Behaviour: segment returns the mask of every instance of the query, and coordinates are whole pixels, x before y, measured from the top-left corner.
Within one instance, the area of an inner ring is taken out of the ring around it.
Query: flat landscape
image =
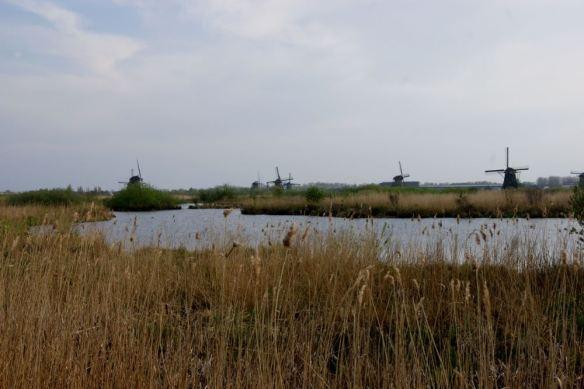
[[[558,248],[553,252],[535,251],[521,256],[513,252],[497,257],[468,255],[462,263],[451,262],[420,247],[419,255],[395,253],[381,261],[378,240],[347,236],[322,238],[290,228],[276,243],[256,249],[237,242],[220,242],[211,249],[195,251],[150,247],[125,251],[120,244],[107,244],[100,235],[80,236],[71,230],[73,222],[108,219],[111,212],[99,205],[85,203],[71,206],[0,206],[2,256],[1,260],[0,321],[0,382],[5,386],[109,386],[124,382],[124,386],[242,387],[578,387],[584,383],[584,259],[581,251]],[[51,227],[43,233],[30,233],[29,227],[40,224]]]
[[[243,389],[584,388],[584,115],[582,97],[584,86],[584,1],[223,0],[0,0],[0,388],[134,388]]]

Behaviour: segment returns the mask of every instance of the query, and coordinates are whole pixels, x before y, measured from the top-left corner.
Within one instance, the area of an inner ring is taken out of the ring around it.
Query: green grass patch
[[[167,192],[161,191],[144,184],[131,184],[121,191],[116,193],[113,197],[105,201],[105,205],[115,211],[150,211],[176,209],[180,208],[179,200]]]
[[[70,205],[82,203],[84,201],[84,197],[74,191],[70,188],[64,189],[43,189],[13,194],[9,195],[6,199],[6,204],[16,206],[27,205]]]
[[[249,195],[249,190],[244,188],[238,188],[226,185],[213,188],[205,189],[198,190],[196,194],[192,200],[196,203],[200,202],[205,203],[214,203],[222,201],[231,200],[235,200],[238,196]]]

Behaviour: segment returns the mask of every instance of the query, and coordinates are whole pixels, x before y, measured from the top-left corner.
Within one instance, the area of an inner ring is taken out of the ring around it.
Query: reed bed
[[[52,206],[36,205],[12,206],[0,201],[0,230],[6,234],[10,232],[25,235],[30,227],[38,226],[49,227],[56,231],[66,232],[70,230],[73,223],[100,221],[107,220],[113,217],[113,213],[98,203],[82,203],[69,206]]]
[[[549,217],[568,217],[571,213],[571,191],[557,191],[551,192],[533,189],[526,190],[490,191],[485,190],[467,193],[413,193],[395,191],[383,192],[363,192],[351,195],[334,195],[317,202],[310,202],[302,196],[289,196],[281,197],[267,196],[245,199],[239,204],[244,214],[277,214],[300,215],[330,215],[340,217],[399,217],[404,218],[419,217],[532,217],[536,218]]]
[[[16,227],[0,229],[1,256],[0,261],[0,387],[297,387],[302,388],[363,387],[581,387],[584,383],[584,264],[580,252],[559,251],[553,264],[533,253],[519,262],[513,255],[484,263],[480,257],[467,258],[463,264],[453,264],[438,258],[395,255],[380,263],[377,240],[324,237],[316,246],[300,231],[290,228],[282,238],[282,243],[255,250],[231,243],[196,252],[150,248],[127,252],[119,244],[107,245],[100,236],[80,237],[64,227],[75,219],[75,208],[0,208],[0,218],[6,226],[20,225],[29,216],[41,221],[45,215],[63,226],[56,233],[36,235]]]

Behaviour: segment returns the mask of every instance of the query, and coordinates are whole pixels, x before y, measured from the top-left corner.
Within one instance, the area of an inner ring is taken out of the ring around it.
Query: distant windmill
[[[277,188],[284,188],[289,189],[294,185],[296,185],[292,183],[293,178],[292,178],[291,174],[289,174],[289,178],[281,178],[278,167],[275,168],[276,174],[276,179],[272,181],[269,181],[265,184],[269,187],[270,184]]]
[[[504,169],[490,170],[486,170],[485,173],[498,173],[504,176],[504,180],[502,188],[505,189],[511,189],[519,187],[519,182],[517,176],[519,171],[526,171],[530,169],[527,167],[522,167],[516,168],[510,167],[509,162],[509,149],[507,146],[506,151],[506,168]]]
[[[130,176],[128,182],[118,182],[121,184],[129,185],[136,184],[140,184],[144,181],[143,180],[140,167],[139,162],[140,161],[136,160],[137,163],[138,175],[134,175],[134,169],[131,169]]]
[[[578,172],[574,171],[570,173],[579,176],[579,186],[584,187],[584,172]]]
[[[396,186],[402,186],[404,182],[404,179],[410,177],[410,175],[408,174],[404,174],[403,171],[401,162],[399,162],[399,168],[400,174],[393,177],[393,181],[394,181],[393,185]]]
[[[260,174],[258,171],[257,180],[258,181],[254,181],[251,186],[251,189],[260,189],[262,188],[262,184]]]
[[[284,185],[284,187],[288,190],[292,189],[293,186],[300,185],[298,184],[292,183],[293,179],[293,176],[292,178],[291,173],[289,173],[289,177],[283,181],[287,181],[286,182]]]

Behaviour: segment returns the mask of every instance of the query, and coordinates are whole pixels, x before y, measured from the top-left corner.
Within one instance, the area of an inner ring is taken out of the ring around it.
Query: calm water
[[[298,231],[297,237],[306,236],[315,243],[332,234],[341,239],[346,236],[374,237],[383,244],[387,252],[417,252],[436,253],[437,249],[445,257],[458,259],[470,253],[495,258],[510,252],[543,251],[556,253],[563,249],[572,250],[575,245],[575,237],[568,232],[577,224],[569,219],[463,219],[459,221],[455,219],[355,219],[297,216],[242,215],[239,210],[234,210],[225,218],[223,210],[209,209],[193,210],[182,210],[139,213],[118,212],[112,221],[80,224],[77,228],[81,234],[102,233],[109,243],[121,242],[128,249],[146,246],[156,246],[170,248],[200,249],[212,246],[229,246],[235,241],[245,245],[254,246],[261,244],[280,243],[291,226],[295,225]]]

